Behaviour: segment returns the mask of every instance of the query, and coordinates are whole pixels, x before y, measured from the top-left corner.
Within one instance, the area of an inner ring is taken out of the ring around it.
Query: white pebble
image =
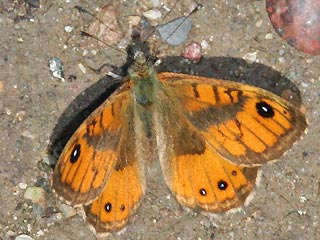
[[[273,34],[272,33],[268,33],[265,35],[265,39],[268,40],[274,39],[273,38]]]
[[[26,189],[28,185],[26,183],[22,182],[18,184],[19,188],[22,189]]]
[[[85,66],[81,63],[78,64],[79,69],[84,73],[82,74],[86,74],[86,70]]]
[[[69,33],[72,32],[74,28],[71,26],[66,26],[65,27],[64,26],[65,32]]]
[[[257,22],[256,23],[256,27],[259,27],[257,28],[261,27],[262,23],[263,25],[263,20],[262,19]]]
[[[250,62],[255,62],[257,58],[257,52],[250,52],[252,53],[247,53],[243,56],[243,60],[244,59]]]
[[[148,19],[154,20],[157,19],[161,18],[162,15],[160,11],[156,9],[151,9],[153,10],[149,10],[143,13],[143,17],[144,16]]]
[[[14,239],[17,240],[33,240],[33,238],[27,235],[23,234],[18,236]]]

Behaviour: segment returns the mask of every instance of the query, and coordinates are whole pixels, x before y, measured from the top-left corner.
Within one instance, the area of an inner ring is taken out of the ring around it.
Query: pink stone
[[[182,57],[187,59],[193,63],[199,63],[201,59],[202,55],[202,49],[200,44],[194,42],[189,44],[185,47],[185,48],[182,53]]]

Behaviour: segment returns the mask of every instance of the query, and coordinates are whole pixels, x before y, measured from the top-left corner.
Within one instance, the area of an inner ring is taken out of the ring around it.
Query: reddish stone
[[[312,55],[320,55],[320,0],[266,0],[266,7],[269,17],[274,28],[278,35],[285,40],[292,46],[299,50]]]
[[[199,63],[201,59],[202,55],[202,49],[200,44],[194,42],[189,44],[184,48],[184,49],[182,53],[182,57],[186,59],[187,59],[193,63]]]

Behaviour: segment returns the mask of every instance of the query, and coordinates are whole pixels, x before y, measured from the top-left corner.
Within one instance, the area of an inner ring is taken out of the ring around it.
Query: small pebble
[[[273,38],[273,34],[271,33],[269,33],[265,35],[265,39],[268,40],[274,39]]]
[[[69,33],[72,32],[74,28],[71,26],[66,26],[65,27],[64,26],[65,32]]]
[[[27,231],[29,232],[33,231],[32,230],[31,224],[27,224]]]
[[[15,24],[14,27],[15,30],[20,30],[22,28],[20,24]]]
[[[77,214],[77,213],[76,209],[66,204],[60,204],[59,207],[59,209],[64,217],[65,218],[69,218]]]
[[[38,236],[43,236],[44,235],[44,231],[43,230],[39,230],[37,233]]]
[[[153,10],[149,10],[143,13],[143,16],[150,20],[155,20],[161,18],[162,15],[160,11],[156,9],[151,9]]]
[[[24,194],[24,198],[30,200],[34,203],[39,203],[41,204],[45,202],[45,190],[43,188],[39,187],[31,187],[27,188]]]
[[[16,237],[15,236],[15,240],[33,240],[33,238],[27,235],[23,234],[21,235],[20,235]]]
[[[311,63],[315,60],[312,58],[307,58],[306,61],[309,65]]]
[[[255,62],[257,58],[257,52],[253,52],[249,53],[246,53],[243,58],[244,59],[251,63]]]
[[[7,233],[7,235],[11,237],[12,236],[16,235],[15,234],[12,230],[8,230]]]
[[[57,159],[52,155],[46,153],[42,153],[41,156],[42,161],[49,166],[51,165],[55,165],[57,161]]]
[[[306,203],[307,202],[307,198],[304,196],[300,196],[300,202],[302,203]]]
[[[141,17],[139,16],[129,16],[128,19],[129,24],[132,26],[138,26],[141,20]]]
[[[208,42],[206,40],[202,40],[200,44],[202,49],[207,49],[209,46]]]
[[[63,82],[64,82],[64,74],[63,65],[62,61],[58,58],[57,57],[53,57],[49,59],[48,64],[51,76],[52,76],[59,79]]]
[[[22,182],[18,184],[19,188],[22,189],[26,189],[28,185],[26,183]]]
[[[87,71],[86,70],[85,66],[81,63],[79,63],[78,66],[82,73],[85,74],[86,74]]]
[[[258,20],[260,21],[256,22],[256,27],[259,27],[257,28],[261,27],[262,23],[263,25],[263,20]]]
[[[26,115],[26,111],[20,111],[16,113],[15,119],[19,122],[23,121],[23,120]]]
[[[37,134],[33,134],[31,133],[27,130],[23,130],[21,133],[21,136],[28,138],[32,140],[34,140],[38,135]]]
[[[202,49],[200,44],[194,42],[189,44],[184,48],[182,55],[183,58],[187,59],[193,63],[199,63],[201,59],[202,55]]]
[[[285,63],[285,58],[283,57],[279,57],[278,59],[280,63]]]

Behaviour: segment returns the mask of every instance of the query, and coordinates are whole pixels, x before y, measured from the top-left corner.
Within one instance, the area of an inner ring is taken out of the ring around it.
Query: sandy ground
[[[320,159],[319,155],[320,113],[320,57],[310,56],[297,51],[277,36],[269,22],[264,1],[203,1],[204,8],[190,16],[193,26],[186,43],[206,41],[208,45],[204,52],[204,58],[198,66],[186,63],[179,58],[182,46],[170,47],[163,45],[159,54],[163,57],[164,69],[221,78],[250,83],[268,89],[284,96],[294,96],[293,101],[299,104],[299,95],[305,106],[309,123],[309,133],[279,161],[262,167],[263,173],[254,198],[248,206],[233,214],[212,215],[188,211],[179,206],[164,184],[161,176],[152,178],[143,204],[122,233],[108,236],[112,239],[295,239],[317,239],[320,235],[319,217]],[[106,62],[120,67],[125,61],[125,56],[105,46],[101,46],[91,39],[81,37],[78,32],[90,24],[91,17],[74,9],[74,5],[79,5],[93,12],[107,1],[46,1],[42,1],[39,9],[32,8],[28,16],[23,6],[11,1],[0,1],[0,144],[1,148],[0,167],[0,239],[15,239],[17,235],[25,234],[35,239],[96,239],[79,214],[73,214],[73,209],[67,209],[68,216],[63,212],[63,207],[50,190],[52,168],[45,163],[49,146],[63,144],[79,122],[88,114],[87,110],[97,105],[106,96],[100,96],[110,83],[105,78],[86,67],[86,74],[79,67],[79,63],[99,66]],[[126,26],[129,16],[140,15],[153,6],[147,1],[119,1],[119,20],[122,26]],[[48,60],[55,56],[63,60],[66,82],[51,78],[48,67]],[[36,203],[25,198],[26,187],[40,186],[43,190],[42,198]],[[176,9],[169,18],[182,16],[181,10]],[[65,26],[71,26],[75,29],[69,33],[65,31]],[[165,1],[167,6],[172,7],[172,1]],[[89,49],[88,54],[83,56],[84,49]],[[243,58],[254,60],[252,64]],[[96,50],[96,55],[92,54],[92,49]]]

